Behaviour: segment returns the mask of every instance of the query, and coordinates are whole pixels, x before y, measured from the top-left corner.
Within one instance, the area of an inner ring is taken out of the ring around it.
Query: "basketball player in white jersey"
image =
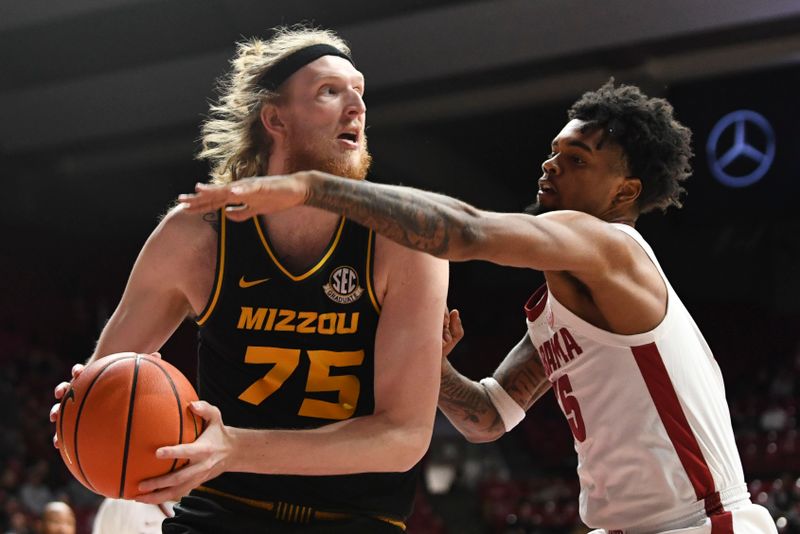
[[[767,510],[750,502],[732,430],[720,370],[699,330],[665,277],[650,247],[633,227],[641,213],[681,205],[682,182],[690,175],[690,131],[674,119],[671,105],[663,99],[649,98],[633,86],[615,86],[613,81],[579,99],[569,111],[569,121],[552,142],[551,154],[544,161],[535,205],[530,214],[493,213],[479,210],[453,198],[414,189],[350,181],[311,171],[284,177],[258,178],[226,186],[198,186],[195,194],[181,197],[191,210],[204,211],[227,204],[230,219],[237,220],[303,203],[341,213],[405,245],[451,260],[480,260],[543,271],[547,282],[526,303],[527,332],[491,377],[478,382],[469,381],[444,361],[439,407],[472,442],[494,440],[517,424],[530,406],[552,385],[573,434],[579,459],[580,513],[584,522],[599,533],[754,533],[777,532]],[[455,334],[460,327],[457,315],[450,315]]]

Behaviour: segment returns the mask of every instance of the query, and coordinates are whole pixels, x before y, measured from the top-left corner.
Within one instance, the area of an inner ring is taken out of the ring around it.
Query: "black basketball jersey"
[[[374,344],[380,309],[373,289],[372,272],[374,234],[369,229],[342,218],[320,260],[303,274],[293,273],[279,262],[262,222],[256,217],[240,223],[228,221],[221,216],[215,288],[205,310],[199,315],[198,396],[220,408],[225,424],[247,428],[305,429],[318,427],[348,418],[368,415],[374,412]],[[405,473],[372,473],[338,476],[287,476],[227,473],[203,485],[244,498],[299,504],[325,510],[380,514],[405,518],[410,512],[417,481],[417,467]]]

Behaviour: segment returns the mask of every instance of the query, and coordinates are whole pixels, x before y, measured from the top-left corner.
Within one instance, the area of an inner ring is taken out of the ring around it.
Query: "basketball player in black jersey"
[[[142,483],[140,501],[158,503],[190,493],[175,506],[176,516],[163,522],[165,533],[279,532],[401,532],[411,509],[417,478],[417,466],[429,444],[438,395],[442,342],[442,325],[448,275],[446,262],[396,244],[345,218],[323,210],[303,206],[236,224],[217,213],[191,214],[179,207],[167,214],[144,245],[118,307],[103,330],[91,359],[122,351],[155,352],[187,316],[199,324],[199,401],[192,409],[206,420],[206,430],[195,443],[159,449],[158,456],[188,458],[189,465],[175,473]],[[320,169],[361,181],[370,164],[365,135],[364,77],[355,67],[346,44],[331,32],[295,28],[279,30],[270,41],[254,40],[240,44],[222,95],[203,128],[203,157],[211,163],[214,182],[226,183],[250,176]],[[56,387],[56,398],[63,396],[65,383]]]

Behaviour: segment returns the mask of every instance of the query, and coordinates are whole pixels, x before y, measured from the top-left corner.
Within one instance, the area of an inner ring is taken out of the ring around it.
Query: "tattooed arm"
[[[409,187],[393,186],[342,178],[316,171],[303,171],[292,175],[250,178],[223,185],[197,184],[195,194],[178,197],[191,212],[208,211],[228,205],[228,217],[235,221],[241,221],[260,213],[271,213],[304,204],[339,213],[405,246],[455,261],[484,260],[503,265],[532,268],[540,271],[605,272],[605,266],[597,264],[614,255],[599,249],[609,243],[609,232],[606,224],[587,214],[571,211],[562,211],[536,217],[524,214],[483,211],[454,198]]]
[[[461,375],[447,360],[443,360],[441,385],[439,397],[439,407],[457,429],[471,442],[484,442],[496,440],[505,433],[503,422],[482,385]],[[494,377],[506,391],[526,412],[550,387],[535,349],[527,333],[519,343],[510,351],[494,373]]]

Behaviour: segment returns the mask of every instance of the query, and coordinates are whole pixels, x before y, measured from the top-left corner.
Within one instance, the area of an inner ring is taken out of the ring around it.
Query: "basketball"
[[[139,494],[138,485],[142,480],[166,474],[183,466],[186,462],[170,459],[157,459],[155,453],[159,447],[193,442],[202,430],[202,420],[189,411],[189,403],[198,399],[196,392],[186,377],[175,367],[159,358],[148,355],[126,352],[103,357],[88,365],[72,383],[62,399],[56,423],[61,457],[74,477],[91,491],[107,497],[131,499]]]

